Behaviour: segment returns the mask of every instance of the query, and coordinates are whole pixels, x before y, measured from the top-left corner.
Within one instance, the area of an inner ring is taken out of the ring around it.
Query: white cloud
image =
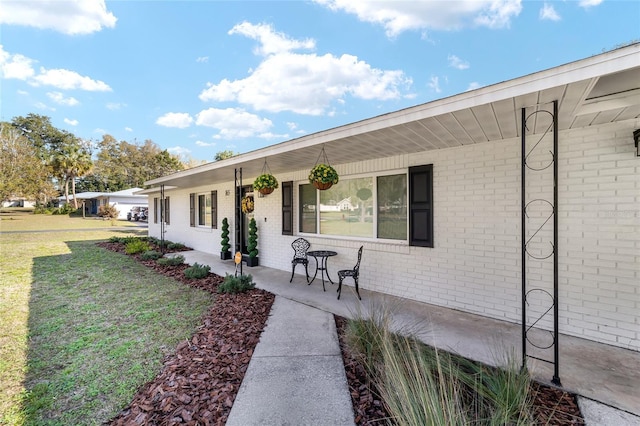
[[[437,93],[441,93],[442,90],[441,90],[439,82],[439,77],[435,76],[432,76],[427,84],[427,86]]]
[[[209,143],[202,141],[198,140],[194,143],[198,146],[203,147],[212,147],[216,145],[216,143],[215,142]]]
[[[125,127],[125,128],[124,130],[128,132],[133,132],[133,129],[129,127]]]
[[[480,83],[476,82],[471,82],[468,87],[467,90],[468,91],[474,90],[479,88],[483,86]]]
[[[186,128],[190,126],[193,122],[193,118],[187,113],[167,113],[160,117],[156,120],[156,124],[166,127],[181,128]]]
[[[45,104],[41,102],[38,102],[33,105],[38,109],[53,111],[56,111],[56,109]]]
[[[557,21],[562,20],[560,16],[556,11],[553,5],[546,3],[544,3],[543,7],[540,9],[539,14],[539,18],[542,20],[546,20]]]
[[[394,37],[405,31],[418,30],[455,30],[470,26],[478,25],[493,28],[509,27],[512,18],[518,16],[522,9],[521,0],[469,0],[450,2],[445,3],[441,0],[402,1],[384,0],[374,1],[362,0],[313,0],[334,11],[342,11],[356,15],[359,20],[376,24],[383,26],[388,37]]]
[[[192,151],[188,149],[183,147],[177,146],[176,147],[172,147],[168,148],[167,149],[168,152],[176,155],[181,155],[188,154]]]
[[[72,97],[66,98],[65,98],[63,94],[59,92],[48,92],[47,95],[51,100],[58,104],[68,106],[74,106],[79,104],[80,102],[76,99]]]
[[[100,128],[95,128],[93,132],[99,134],[105,134],[108,132],[104,129]]]
[[[303,49],[307,50],[315,48],[315,40],[309,39],[300,41],[289,38],[286,34],[275,32],[272,26],[265,24],[254,25],[246,21],[233,27],[228,33],[230,35],[239,34],[244,35],[260,42],[260,46],[256,49],[256,53],[264,56],[292,51],[293,50]]]
[[[373,68],[367,63],[354,56],[345,54],[339,57],[328,54],[323,55],[294,53],[286,50],[291,49],[312,47],[312,43],[308,41],[300,42],[292,40],[281,34],[275,34],[271,28],[263,25],[255,26],[244,22],[241,29],[234,27],[234,32],[245,34],[260,40],[263,44],[256,50],[261,53],[271,52],[246,79],[232,81],[225,79],[216,84],[209,83],[199,96],[200,100],[220,102],[236,101],[258,110],[274,112],[291,111],[299,114],[318,115],[324,114],[330,107],[331,103],[349,95],[357,98],[369,100],[383,100],[396,99],[403,96],[402,91],[413,83],[401,70],[382,70]]]
[[[579,5],[582,7],[587,8],[591,7],[596,6],[602,3],[603,0],[580,0]]]
[[[219,133],[213,137],[219,139],[228,139],[252,137],[267,132],[272,126],[272,122],[268,119],[252,114],[238,108],[231,108],[223,109],[209,108],[198,113],[196,117],[196,124],[202,126],[214,128],[219,130]]]
[[[39,74],[33,78],[29,83],[35,86],[47,85],[66,90],[76,89],[88,91],[111,91],[112,89],[105,83],[101,81],[92,79],[86,76],[82,76],[76,72],[64,69],[54,69],[48,70],[42,67]]]
[[[297,129],[297,124],[294,122],[287,122],[286,124],[289,129],[292,130],[292,131]]]
[[[201,63],[207,63],[209,61],[209,57],[205,56],[201,57],[198,57],[196,60],[196,62]]]
[[[448,58],[449,66],[460,70],[468,69],[470,65],[467,61],[464,61],[458,57],[454,55],[449,55]]]
[[[35,73],[32,65],[35,61],[20,54],[11,54],[5,51],[2,45],[0,45],[0,76],[7,79],[13,79],[26,80],[32,77]]]
[[[111,102],[106,104],[106,108],[110,110],[118,110],[124,107],[126,107],[126,104]]]
[[[54,1],[22,1],[3,1],[0,11],[0,24],[9,24],[35,27],[41,29],[51,29],[68,35],[87,34],[99,31],[104,27],[111,28],[115,27],[117,19],[111,12],[107,11],[104,0],[76,0]]]
[[[63,121],[67,124],[71,125],[72,126],[77,126],[79,124],[78,120],[73,120],[66,118],[65,117]]]

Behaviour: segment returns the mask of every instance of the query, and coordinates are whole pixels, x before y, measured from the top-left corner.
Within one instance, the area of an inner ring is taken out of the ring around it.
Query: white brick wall
[[[434,222],[435,248],[409,247],[405,241],[397,244],[365,241],[360,283],[364,288],[518,323],[521,317],[520,139],[514,139],[337,166],[341,177],[390,170],[405,170],[412,165],[434,164]],[[635,157],[631,134],[640,124],[640,119],[622,123],[560,133],[559,154],[559,303],[561,332],[640,351],[640,158]],[[226,215],[233,231],[233,184],[231,180],[223,185],[167,192],[171,199],[171,221],[165,238],[186,243],[196,249],[218,254],[220,230],[189,229],[188,192],[218,190],[219,223]],[[256,198],[254,215],[259,231],[260,265],[289,271],[292,252],[290,244],[297,236],[281,236],[281,188],[263,198]],[[307,236],[313,247],[335,249],[340,254],[329,261],[330,272],[354,266],[358,247],[364,242],[352,239],[318,236]],[[528,280],[551,291],[552,265],[528,260]],[[527,189],[530,196],[547,198],[550,182],[547,176],[528,178]],[[281,181],[305,182],[308,170],[298,170],[276,176]],[[531,311],[544,309],[544,296],[531,295]],[[548,250],[549,233],[539,241],[539,251]],[[150,235],[157,235],[160,227],[150,223]],[[225,189],[231,190],[231,196],[224,196]],[[294,185],[294,200],[299,199]],[[255,178],[247,176],[246,183]]]

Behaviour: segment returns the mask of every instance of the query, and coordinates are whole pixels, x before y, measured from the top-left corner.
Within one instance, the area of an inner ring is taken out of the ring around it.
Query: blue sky
[[[173,153],[211,162],[218,151],[229,150],[242,153],[301,136],[485,86],[582,59],[640,39],[640,1],[521,1],[517,0],[429,1],[373,1],[345,0],[271,1],[206,1],[0,0],[0,120],[5,121],[31,113],[49,116],[56,127],[70,131],[81,138],[99,141],[105,133],[129,142],[151,140]]]

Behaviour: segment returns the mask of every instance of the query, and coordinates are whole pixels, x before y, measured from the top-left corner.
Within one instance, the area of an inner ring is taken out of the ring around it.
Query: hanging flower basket
[[[241,206],[242,212],[246,214],[254,211],[254,204],[253,197],[247,196],[248,197],[243,197],[241,201]]]
[[[309,177],[309,182],[314,185],[317,189],[321,190],[325,190],[330,188],[333,184],[337,184],[339,180],[339,176],[335,169],[331,166],[324,163],[320,163],[313,167],[310,172]]]
[[[333,183],[332,182],[324,183],[317,181],[313,181],[312,183],[315,188],[319,190],[326,190],[332,187]]]
[[[253,188],[261,193],[261,194],[266,195],[271,194],[278,186],[278,182],[276,178],[272,174],[268,173],[264,173],[257,177],[253,184]]]

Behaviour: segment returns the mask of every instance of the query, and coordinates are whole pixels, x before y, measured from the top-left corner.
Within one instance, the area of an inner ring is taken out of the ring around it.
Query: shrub
[[[186,278],[193,279],[198,279],[205,278],[209,274],[210,270],[210,266],[206,265],[201,265],[196,262],[191,266],[185,269],[184,273]]]
[[[110,219],[114,219],[118,218],[119,213],[116,207],[112,205],[103,205],[98,208],[98,216],[101,217]]]
[[[125,253],[132,255],[133,254],[143,253],[150,250],[150,246],[148,242],[144,241],[141,239],[136,239],[126,243],[125,246]]]
[[[167,244],[167,248],[171,250],[182,250],[186,248],[186,247],[184,244],[180,243],[176,243],[170,242],[172,243]]]
[[[162,253],[153,250],[149,250],[142,253],[141,258],[143,260],[157,260],[162,257]]]
[[[245,292],[255,288],[255,283],[254,283],[251,275],[243,275],[237,276],[226,274],[222,284],[219,285],[218,290],[219,293],[236,293]]]
[[[156,260],[159,265],[166,266],[177,266],[182,264],[185,260],[184,256],[178,255],[180,256],[166,257],[162,257]]]

